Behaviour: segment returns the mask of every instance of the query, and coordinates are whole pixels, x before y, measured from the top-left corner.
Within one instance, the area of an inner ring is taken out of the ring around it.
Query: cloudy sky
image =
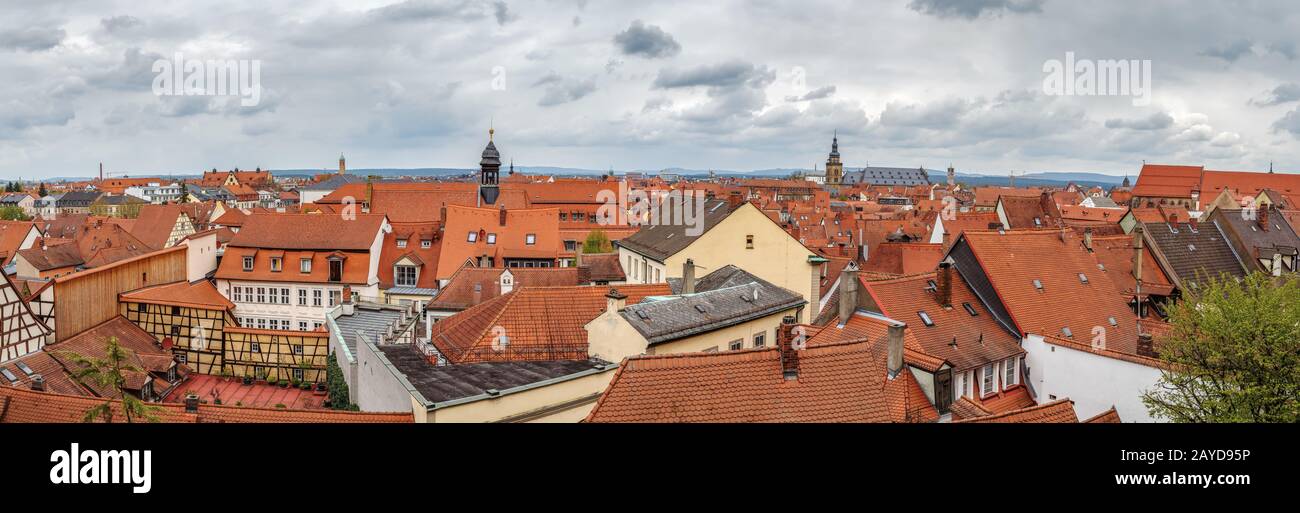
[[[351,167],[475,167],[491,123],[503,155],[517,164],[609,169],[810,167],[825,160],[832,132],[838,131],[846,165],[955,167],[974,172],[1092,171],[1114,174],[1136,173],[1143,160],[1237,169],[1300,171],[1300,12],[1290,0],[1224,2],[1008,0],[773,1],[428,0],[310,1],[225,0],[220,2],[46,0],[0,4],[0,175],[0,179],[92,175],[101,160],[109,171],[139,174],[238,168],[329,168],[345,152]],[[1044,62],[1064,59],[1067,51],[1079,58],[1151,60],[1151,104],[1137,107],[1129,96],[1053,96],[1044,92]],[[262,92],[260,104],[244,108],[237,97],[155,95],[153,63],[180,53],[188,60],[259,60]]]

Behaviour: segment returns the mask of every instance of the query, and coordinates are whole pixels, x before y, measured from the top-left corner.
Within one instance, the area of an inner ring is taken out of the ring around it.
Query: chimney
[[[1168,221],[1171,225],[1175,225],[1175,228],[1178,222],[1178,214],[1175,212],[1171,212],[1168,216]]]
[[[447,218],[447,209],[445,203],[443,203],[440,208],[439,217],[440,224],[445,225]]]
[[[1093,232],[1091,227],[1084,229],[1084,245],[1088,252],[1093,252],[1094,249],[1093,244]]]
[[[949,257],[939,263],[938,274],[936,282],[936,297],[940,304],[944,308],[952,308],[952,297],[952,258]]]
[[[1260,230],[1265,232],[1269,231],[1269,209],[1267,205],[1258,209],[1257,224]]]
[[[342,290],[342,302],[346,304],[350,304],[354,302],[353,299],[354,299],[353,292],[350,285],[345,285]]]
[[[32,376],[30,386],[32,391],[45,391],[45,380],[41,374],[36,374]]]
[[[614,313],[623,310],[626,306],[626,302],[627,296],[621,293],[615,288],[610,288],[609,292],[606,294],[607,302],[607,312]]]
[[[505,207],[503,203],[499,209],[499,223],[502,227],[506,225],[507,212]]]
[[[784,316],[777,332],[777,341],[781,356],[783,377],[787,380],[797,379],[799,371],[798,351],[802,349],[802,344],[795,340],[796,317],[792,316]]]
[[[199,398],[197,394],[191,392],[186,395],[184,400],[185,410],[186,413],[197,413],[199,405]]]
[[[688,258],[683,265],[682,294],[695,294],[695,265],[692,259]]]
[[[373,190],[373,177],[367,177],[366,188],[366,199],[365,207],[367,212],[372,202]]]
[[[575,257],[575,266],[581,268],[583,265],[583,261],[584,243],[580,242],[576,244]]]
[[[1137,348],[1137,354],[1141,356],[1151,357],[1153,358],[1157,357],[1153,345],[1153,336],[1149,333],[1141,333],[1138,335]]]
[[[858,282],[857,275],[858,269],[854,263],[850,262],[843,269],[840,276],[840,282],[838,286],[839,292],[839,326],[845,325],[852,316],[857,307],[858,301]]]
[[[1194,231],[1199,229],[1199,217],[1189,215],[1189,223],[1192,230]]]
[[[743,198],[741,192],[737,191],[730,191],[728,198],[729,209],[734,209],[740,206],[743,202]]]
[[[904,339],[904,331],[907,324],[901,323],[889,325],[888,338],[888,375],[891,379],[897,376],[902,369],[903,365]]]

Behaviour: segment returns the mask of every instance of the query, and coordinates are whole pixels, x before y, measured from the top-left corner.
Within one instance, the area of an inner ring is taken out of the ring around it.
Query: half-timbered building
[[[171,350],[180,364],[187,365],[197,373],[217,375],[223,374],[224,331],[227,327],[236,325],[232,312],[234,304],[221,295],[209,281],[201,281],[194,283],[181,282],[145,288],[121,294],[119,298],[122,315],[145,331],[153,335],[163,348]]]

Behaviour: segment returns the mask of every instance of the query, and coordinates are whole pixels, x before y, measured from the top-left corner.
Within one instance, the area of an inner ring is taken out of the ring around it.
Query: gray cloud
[[[1258,106],[1272,106],[1296,101],[1300,101],[1300,84],[1294,83],[1285,83],[1277,86],[1259,98],[1252,99],[1251,103]]]
[[[1000,15],[1004,13],[1036,13],[1042,11],[1042,6],[1045,0],[913,0],[907,5],[910,9],[925,14],[943,18],[952,18],[975,19],[985,15]]]
[[[140,19],[129,15],[121,15],[108,18],[101,19],[101,26],[110,33],[115,33],[127,30],[141,26],[143,23]]]
[[[51,102],[10,100],[0,104],[0,139],[7,139],[16,137],[26,130],[47,126],[60,126],[65,125],[75,118],[75,113],[65,105],[56,104]]]
[[[1115,129],[1146,130],[1160,130],[1168,128],[1173,125],[1174,120],[1172,116],[1165,112],[1157,112],[1145,118],[1129,120],[1116,118],[1106,120],[1105,127]]]
[[[758,67],[751,63],[737,60],[733,60],[713,65],[704,65],[686,69],[668,68],[661,70],[653,83],[653,87],[661,89],[700,87],[710,87],[727,88],[745,85],[764,87],[775,79],[775,71],[764,67]]]
[[[1221,46],[1209,48],[1201,52],[1200,55],[1221,59],[1230,63],[1234,62],[1244,56],[1252,53],[1253,42],[1245,39],[1240,39]]]
[[[1296,138],[1300,138],[1300,107],[1298,107],[1288,112],[1281,118],[1275,121],[1271,126],[1273,133],[1289,133]]]
[[[48,27],[28,26],[23,27],[0,30],[0,49],[9,50],[17,50],[29,52],[36,52],[48,50],[57,46],[68,36],[64,29],[57,27]]]
[[[493,14],[499,25],[504,25],[509,22],[514,20],[517,17],[509,11],[508,5],[503,1],[496,1],[493,5]]]
[[[534,82],[533,87],[544,87],[544,93],[538,102],[538,106],[547,107],[559,105],[576,101],[594,92],[597,88],[595,77],[583,79],[567,77],[563,77],[555,73],[551,73]]]
[[[827,98],[833,96],[836,91],[836,86],[832,85],[828,85],[810,91],[801,96],[788,96],[784,99],[788,102],[801,102]]]
[[[662,58],[674,56],[681,51],[681,46],[672,36],[655,25],[646,25],[640,20],[634,20],[628,28],[614,36],[614,41],[624,55],[635,55],[650,58]]]

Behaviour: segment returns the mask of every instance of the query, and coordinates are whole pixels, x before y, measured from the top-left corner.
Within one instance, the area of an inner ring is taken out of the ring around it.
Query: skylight
[[[1071,329],[1068,327],[1063,327],[1061,331],[1068,338],[1072,338],[1073,335]]]
[[[17,383],[18,379],[9,369],[0,369],[0,374],[3,374],[4,377],[12,383]]]
[[[931,327],[935,325],[933,321],[928,314],[924,311],[918,311],[918,314],[922,321],[927,327]]]
[[[1090,283],[1087,277],[1084,273],[1080,273],[1079,272],[1078,277],[1081,283],[1086,284]]]
[[[1034,286],[1037,290],[1042,291],[1043,289],[1043,285],[1041,281],[1035,278],[1032,282]]]
[[[1112,316],[1108,318],[1108,321],[1111,326],[1117,326],[1117,322],[1116,318]]]
[[[34,371],[28,365],[23,362],[17,362],[16,367],[24,373],[29,376],[33,375]]]
[[[970,302],[963,302],[963,308],[972,316],[977,316],[978,314]]]

